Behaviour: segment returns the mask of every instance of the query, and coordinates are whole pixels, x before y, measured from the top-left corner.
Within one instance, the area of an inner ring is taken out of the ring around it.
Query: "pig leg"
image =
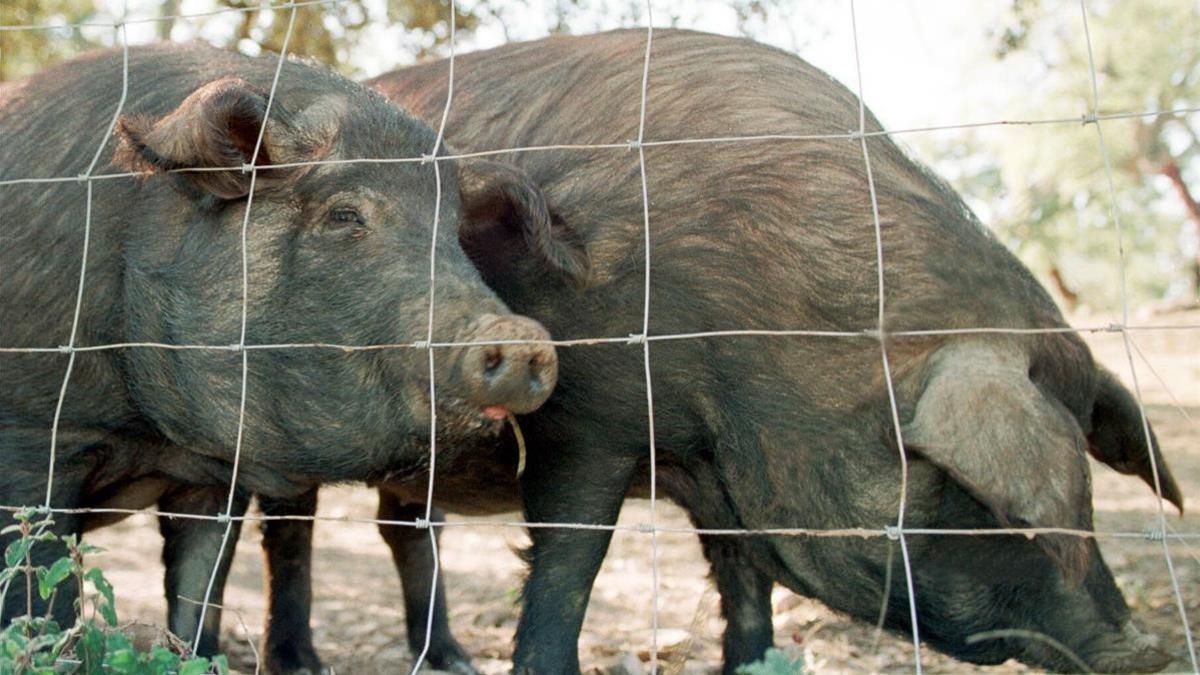
[[[310,623],[312,595],[311,574],[313,520],[264,520],[262,524],[262,545],[266,561],[268,610],[262,650],[267,673],[292,675],[325,673],[314,647]],[[272,499],[259,496],[259,506],[265,516],[314,516],[317,508],[317,490],[313,489],[293,499]]]
[[[25,574],[21,573],[13,577],[5,592],[0,620],[0,626],[6,626],[15,618],[28,615],[31,610],[34,617],[51,616],[60,626],[67,627],[75,623],[76,615],[74,606],[78,594],[76,584],[70,580],[59,585],[50,600],[42,600],[38,590],[37,575],[32,576],[32,584],[28,586]],[[68,555],[66,547],[57,541],[34,542],[29,554],[31,566],[49,568],[55,561]],[[56,513],[53,517],[53,524],[46,528],[37,527],[42,516],[36,515],[30,520],[34,525],[33,534],[50,531],[60,536],[79,533],[80,525],[78,516]],[[0,536],[0,550],[7,551],[10,544],[21,536],[18,531]],[[40,500],[25,503],[40,503]],[[25,561],[21,560],[19,564],[24,565]]]
[[[773,645],[773,628],[770,596],[773,584],[772,579],[754,567],[745,550],[745,542],[735,537],[704,535],[700,537],[704,554],[708,561],[720,596],[721,612],[726,624],[723,640],[723,675],[734,675],[740,666],[760,660]]]
[[[0,455],[10,461],[0,473],[0,505],[41,507],[46,499],[47,462],[51,436],[47,429],[26,429],[11,427],[0,429]],[[51,600],[42,600],[38,591],[36,574],[30,587],[24,574],[18,574],[8,584],[0,604],[0,626],[6,626],[15,618],[32,613],[35,617],[49,615],[63,627],[71,626],[75,621],[76,584],[68,582],[59,585]],[[53,508],[71,508],[81,506],[79,499],[88,474],[88,461],[73,461],[87,455],[82,443],[71,446],[70,432],[62,432],[59,436],[58,458],[50,503]],[[51,524],[41,527],[36,526],[45,516],[35,513],[29,521],[34,525],[33,532],[50,531],[59,536],[82,533],[81,518],[76,514],[53,513]],[[68,553],[60,541],[34,542],[28,553],[33,567],[43,566],[48,567]],[[22,535],[18,530],[0,535],[0,550],[7,551],[9,546]],[[0,515],[1,529],[16,523],[8,514]]]
[[[475,675],[479,672],[470,664],[470,657],[450,632],[444,585],[440,576],[435,582],[433,575],[434,560],[428,531],[409,526],[380,524],[379,531],[390,549],[402,583],[408,644],[414,657],[424,650],[426,639],[426,626],[430,625],[429,648],[425,659],[435,669],[466,675]],[[378,519],[412,521],[425,518],[425,504],[405,504],[383,486],[379,490]],[[429,515],[433,522],[444,522],[444,513],[435,507]],[[434,596],[432,623],[427,624],[431,592]]]
[[[723,674],[733,675],[740,666],[760,660],[773,645],[773,628],[770,596],[774,580],[753,563],[756,557],[769,556],[769,552],[753,550],[764,545],[762,539],[736,536],[700,535],[702,551],[710,564],[710,573],[719,593],[721,613],[726,623],[723,639]],[[658,478],[663,492],[685,510],[696,527],[702,529],[744,529],[743,525],[729,506],[728,500],[713,497],[722,493],[722,484],[711,463],[696,461],[684,467],[665,467],[659,471]]]
[[[159,524],[164,543],[162,556],[166,572],[165,580],[169,627],[172,633],[190,643],[196,636],[205,599],[212,580],[212,586],[196,653],[205,656],[215,655],[218,651],[223,590],[241,527],[241,521],[235,520],[229,524],[217,521],[160,516]],[[224,513],[229,493],[223,488],[184,486],[168,491],[158,501],[160,511],[211,516]],[[231,516],[239,517],[245,514],[249,500],[249,496],[238,491],[233,501]],[[230,525],[229,539],[222,550],[222,542]],[[216,577],[212,579],[214,566],[218,567]]]
[[[577,643],[593,583],[611,540],[612,530],[531,527],[529,531],[532,544],[526,554],[531,568],[523,593],[523,607],[517,631],[514,655],[514,673],[575,673],[579,671]],[[531,445],[521,487],[526,520],[531,523],[573,523],[608,526],[615,523],[637,466],[638,454],[609,451],[611,443],[598,438],[594,443],[573,442],[546,449]]]

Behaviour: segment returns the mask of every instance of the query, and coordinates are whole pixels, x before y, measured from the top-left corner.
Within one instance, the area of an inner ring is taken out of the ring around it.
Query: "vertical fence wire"
[[[855,0],[850,0],[849,4],[852,30],[858,91],[859,139],[863,156],[871,205],[875,240],[878,302],[877,333],[880,347],[881,361],[889,402],[890,412],[901,465],[900,496],[896,524],[888,536],[899,540],[908,597],[915,670],[918,675],[922,673],[921,645],[913,575],[904,530],[904,526],[908,489],[908,458],[902,435],[900,419],[887,349],[884,266],[882,230],[878,201],[866,136],[866,109],[863,93],[861,58],[859,47]],[[881,617],[885,617],[886,607],[890,597],[890,589],[885,586],[883,596],[884,608],[881,612]]]
[[[642,345],[647,408],[650,487],[650,520],[652,593],[650,666],[652,674],[658,670],[659,604],[659,565],[657,507],[657,451],[655,435],[655,419],[650,356],[649,329],[651,294],[651,243],[648,186],[644,147],[649,73],[653,40],[653,0],[647,0],[645,6],[647,15],[646,42],[641,79],[638,130],[638,136],[635,142],[638,154],[643,223],[644,269],[643,290],[643,321],[639,338]]]
[[[95,169],[107,145],[127,99],[129,50],[127,28],[124,22],[128,15],[128,1],[124,0],[121,20],[113,25],[115,39],[120,41],[122,52],[121,93],[116,108],[85,171],[75,178],[85,184],[85,213],[79,278],[70,331],[67,345],[59,349],[69,355],[52,417],[45,500],[40,511],[48,516],[52,513],[53,490],[57,460],[57,445],[62,411],[77,357],[78,332],[86,281],[89,255],[94,184],[93,177]],[[9,578],[0,592],[0,619],[4,618],[4,602],[12,579]],[[49,524],[48,520],[38,524],[36,533],[41,533]]]
[[[1146,443],[1156,497],[1158,533],[1169,578],[1184,631],[1184,635],[1193,672],[1200,674],[1200,667],[1187,613],[1166,534],[1167,527],[1159,468],[1155,457],[1153,436],[1150,429],[1130,339],[1124,328],[1129,322],[1126,259],[1123,240],[1124,234],[1111,167],[1111,161],[1105,140],[1099,115],[1099,89],[1087,8],[1087,0],[1079,0],[1079,4],[1088,60],[1092,105],[1090,116],[1085,118],[1096,130],[1098,148],[1102,157],[1109,197],[1109,217],[1112,222],[1118,256],[1118,275],[1121,309],[1121,335],[1138,408],[1144,439]]]
[[[233,462],[225,512],[223,516],[225,527],[200,609],[196,630],[191,647],[191,653],[195,655],[199,647],[214,589],[225,555],[225,551],[229,547],[235,521],[232,513],[237,490],[237,481],[243,445],[248,386],[248,352],[246,344],[249,298],[249,262],[248,239],[251,211],[258,171],[257,160],[260,153],[282,70],[287,60],[288,47],[294,28],[297,9],[294,5],[290,10],[288,23],[277,61],[261,124],[249,162],[239,169],[251,173],[240,236],[242,302],[238,351],[241,357],[241,375],[238,420]]]
[[[636,531],[646,532],[651,536],[652,612],[652,631],[650,655],[650,668],[657,672],[659,644],[659,561],[658,536],[659,530],[684,531],[680,528],[659,528],[657,511],[657,455],[650,346],[653,340],[704,337],[708,334],[667,335],[651,336],[649,332],[651,291],[651,248],[650,213],[645,148],[652,145],[676,143],[748,141],[753,139],[662,139],[651,142],[646,139],[647,99],[649,73],[654,35],[652,0],[646,0],[645,8],[647,16],[645,54],[643,61],[637,139],[625,144],[608,144],[588,146],[570,146],[582,148],[636,149],[638,153],[643,225],[644,264],[642,329],[640,334],[628,336],[627,343],[641,344],[646,390],[650,472],[650,523],[635,527]],[[878,301],[877,325],[873,331],[866,331],[862,334],[878,340],[883,371],[900,462],[900,497],[895,525],[885,527],[882,534],[890,541],[899,541],[907,589],[915,672],[922,673],[921,637],[919,632],[914,580],[906,538],[907,533],[966,534],[960,531],[905,529],[905,523],[908,489],[908,457],[903,438],[888,349],[883,239],[879,205],[867,139],[876,136],[884,136],[900,132],[872,131],[868,132],[855,0],[849,0],[857,82],[858,110],[858,130],[835,136],[858,141],[861,147],[871,205],[874,230]],[[340,0],[317,0],[313,2],[294,2],[268,7],[276,11],[290,9],[288,24],[272,82],[262,123],[250,162],[240,169],[250,174],[249,186],[241,232],[242,298],[239,343],[233,347],[241,355],[241,381],[237,433],[230,483],[224,512],[213,517],[202,514],[161,514],[183,517],[208,518],[226,526],[201,607],[197,629],[192,646],[193,655],[197,648],[209,605],[220,607],[211,600],[223,559],[230,543],[234,523],[250,519],[243,516],[234,516],[233,512],[244,433],[248,388],[248,353],[251,348],[317,347],[322,345],[247,345],[247,332],[249,296],[249,265],[248,240],[251,207],[258,170],[257,160],[264,140],[264,134],[295,23],[297,8],[311,4],[335,3]],[[453,98],[455,74],[456,2],[451,0],[449,24],[449,62],[446,101],[431,154],[418,158],[423,163],[432,161],[435,181],[436,200],[434,208],[430,252],[429,298],[426,340],[410,345],[393,345],[423,348],[428,354],[430,426],[429,471],[425,518],[411,523],[396,523],[375,519],[368,521],[378,524],[424,528],[428,530],[433,560],[433,582],[429,599],[424,647],[414,662],[412,672],[416,673],[424,663],[430,649],[440,565],[436,529],[442,525],[431,523],[436,466],[437,436],[437,416],[435,348],[450,345],[434,342],[437,240],[440,226],[443,184],[440,161],[457,158],[452,155],[438,157],[443,145],[448,117]],[[78,351],[86,351],[77,345],[84,290],[87,282],[87,268],[90,243],[94,180],[114,177],[109,175],[97,177],[94,172],[125,105],[129,87],[129,67],[128,8],[126,0],[121,19],[110,25],[118,36],[122,47],[122,85],[120,99],[105,135],[85,171],[74,179],[85,184],[86,192],[82,258],[68,345],[54,349],[5,349],[1,351],[38,351],[67,353],[68,359],[57,400],[51,430],[50,453],[45,500],[40,510],[49,513],[60,511],[101,511],[116,512],[120,509],[55,509],[52,504],[58,434],[61,416]],[[1109,209],[1115,235],[1119,264],[1119,276],[1122,320],[1116,330],[1121,333],[1147,447],[1153,447],[1151,433],[1134,357],[1135,350],[1156,378],[1157,374],[1129,335],[1129,313],[1126,280],[1127,271],[1123,240],[1123,227],[1120,216],[1110,159],[1100,120],[1129,117],[1134,114],[1100,114],[1097,71],[1093,55],[1086,0],[1079,0],[1091,81],[1092,111],[1083,120],[1095,126],[1099,150],[1103,159],[1110,200]],[[1199,673],[1195,642],[1189,622],[1186,605],[1172,557],[1169,540],[1175,538],[1187,547],[1188,533],[1179,534],[1167,523],[1157,460],[1152,451],[1149,460],[1157,501],[1156,528],[1148,538],[1161,540],[1164,560],[1181,621],[1193,672]],[[568,527],[616,530],[621,528],[615,525],[593,527],[576,523],[538,523],[527,525],[538,527]],[[23,179],[4,181],[3,185],[25,182],[65,182],[71,179]],[[153,347],[179,348],[232,349],[226,346],[143,345]],[[885,612],[890,596],[891,557],[889,548],[889,581],[885,582],[883,600]],[[540,148],[504,148],[490,153],[536,150]],[[615,340],[598,338],[580,342],[585,344]],[[1024,532],[1019,528],[1005,528],[996,532]],[[3,594],[7,592],[7,583],[0,595],[0,612],[2,612]],[[749,530],[719,534],[753,534]],[[1098,533],[1076,533],[1082,536],[1098,537]],[[47,27],[28,26],[14,28],[39,29]],[[959,128],[979,125],[955,125],[947,128]],[[403,158],[379,161],[412,161]],[[1029,123],[1059,122],[1063,119]],[[468,156],[481,156],[488,153],[473,153]],[[692,532],[702,532],[697,528],[686,528]],[[233,8],[221,11],[247,11]],[[798,334],[804,331],[778,331]],[[993,124],[1008,124],[1013,122],[994,122]],[[779,139],[792,138],[782,134]],[[511,523],[492,523],[498,526]],[[1153,114],[1167,114],[1161,110]],[[796,532],[801,532],[801,528],[792,528]],[[319,518],[307,517],[311,521]]]
[[[86,281],[90,242],[93,193],[93,173],[109,141],[126,102],[128,91],[129,67],[129,50],[127,28],[124,22],[128,15],[128,0],[124,0],[121,21],[114,26],[114,35],[119,35],[122,52],[121,92],[117,106],[94,154],[85,171],[77,179],[85,183],[86,189],[82,253],[77,291],[68,344],[65,348],[68,354],[68,360],[56,404],[51,429],[50,453],[45,501],[42,509],[48,513],[52,505],[52,494],[57,456],[57,441],[61,415],[75,363],[79,324]]]
[[[426,340],[428,347],[430,430],[429,467],[424,522],[419,525],[427,527],[433,563],[425,626],[425,634],[421,652],[415,657],[411,673],[415,675],[426,659],[431,646],[432,634],[440,574],[440,554],[437,541],[437,529],[431,525],[435,483],[437,438],[437,410],[434,336],[437,241],[440,227],[443,184],[441,165],[437,158],[442,146],[453,97],[457,0],[451,0],[449,24],[450,29],[449,42],[450,53],[448,66],[447,93],[434,145],[428,156],[433,168],[435,180],[435,199],[429,259],[429,295]]]

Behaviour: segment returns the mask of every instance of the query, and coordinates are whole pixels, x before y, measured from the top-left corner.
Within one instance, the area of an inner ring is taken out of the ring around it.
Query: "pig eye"
[[[329,226],[340,228],[364,226],[365,220],[356,208],[350,207],[337,207],[330,210],[328,216]]]

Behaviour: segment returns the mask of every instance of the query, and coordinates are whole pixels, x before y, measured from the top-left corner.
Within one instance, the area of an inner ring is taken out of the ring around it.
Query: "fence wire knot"
[[[1115,333],[1119,333],[1124,331],[1124,325],[1120,323],[1114,322],[1108,324],[1105,329],[1106,332]]]
[[[68,354],[73,351],[73,347],[68,345],[61,345],[56,348],[59,353]]]
[[[434,158],[433,154],[425,153],[420,156],[420,163],[424,165],[430,163]]]
[[[1148,541],[1157,542],[1163,541],[1165,538],[1165,533],[1163,529],[1159,528],[1149,528],[1144,531],[1144,536]]]
[[[900,539],[901,533],[901,527],[894,525],[889,525],[884,527],[885,534],[889,540],[896,541]]]
[[[1088,113],[1084,113],[1081,117],[1081,125],[1095,124],[1098,123],[1098,116],[1093,112]]]
[[[75,180],[79,183],[86,183],[90,178],[90,174],[85,172],[86,173],[81,173],[76,175]]]
[[[640,149],[642,147],[642,143],[639,139],[634,139],[627,142],[627,150],[632,151]]]
[[[243,174],[248,173],[252,173],[256,168],[253,164],[247,163],[243,163],[241,166],[241,171]]]
[[[626,344],[631,345],[635,345],[644,344],[647,340],[645,334],[641,333],[632,333],[627,336]]]
[[[431,342],[427,340],[419,340],[412,343],[414,348],[421,349],[427,349],[431,348]]]
[[[655,531],[655,527],[651,524],[647,523],[638,523],[635,527],[636,531],[642,533],[652,533]]]
[[[231,520],[231,516],[229,512],[225,512],[217,514],[216,518],[216,522],[220,524],[228,524]]]
[[[414,521],[413,526],[417,529],[426,530],[431,527],[431,520],[424,518],[419,518]]]

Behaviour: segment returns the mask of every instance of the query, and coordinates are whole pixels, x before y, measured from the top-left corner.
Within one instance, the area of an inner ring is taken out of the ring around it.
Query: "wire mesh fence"
[[[241,166],[171,169],[171,173],[230,171],[248,174],[250,184],[242,220],[240,335],[235,344],[178,344],[161,342],[79,343],[80,317],[87,287],[94,186],[102,181],[139,179],[142,172],[116,172],[101,163],[125,106],[130,82],[128,25],[251,11],[260,7],[230,7],[207,12],[148,18],[130,17],[127,6],[118,21],[69,26],[111,30],[123,54],[120,100],[85,171],[75,176],[36,175],[0,180],[0,188],[37,189],[38,184],[79,183],[85,193],[81,259],[69,339],[65,345],[23,346],[0,345],[0,354],[60,354],[67,361],[51,426],[45,499],[39,504],[3,504],[0,509],[14,511],[35,507],[44,514],[141,514],[224,523],[221,551],[233,545],[234,523],[306,520],[362,523],[426,529],[434,553],[433,584],[439,575],[436,532],[440,528],[520,528],[634,532],[649,537],[651,588],[649,658],[651,670],[659,668],[659,586],[671,563],[662,561],[657,542],[662,533],[733,537],[832,537],[885,539],[898,543],[907,597],[913,652],[912,670],[923,672],[922,641],[909,539],[914,536],[983,537],[1002,535],[1060,535],[1097,540],[1146,539],[1162,546],[1163,573],[1170,582],[1192,671],[1200,673],[1185,593],[1176,566],[1177,546],[1194,559],[1200,532],[1176,531],[1166,521],[1159,467],[1149,454],[1158,504],[1153,527],[1142,531],[1096,531],[1058,527],[1018,527],[935,529],[907,526],[909,461],[888,348],[898,339],[937,336],[1113,333],[1120,336],[1148,448],[1153,446],[1138,371],[1159,376],[1137,346],[1136,334],[1148,331],[1200,331],[1200,325],[1132,323],[1126,288],[1125,230],[1104,134],[1105,121],[1196,114],[1197,108],[1103,112],[1085,0],[1079,2],[1079,19],[1087,45],[1092,107],[1073,117],[1002,120],[881,131],[869,129],[863,90],[856,1],[845,0],[846,17],[854,40],[854,61],[858,77],[851,87],[858,97],[858,128],[829,134],[778,134],[687,138],[647,138],[647,94],[652,67],[655,32],[654,2],[645,3],[645,50],[642,64],[637,137],[604,143],[539,145],[456,152],[446,149],[446,128],[455,100],[455,6],[452,0],[447,20],[449,35],[448,84],[434,142],[427,152],[411,157],[365,157],[265,164],[258,161],[285,60],[279,59],[267,98],[265,115],[249,161]],[[329,350],[346,353],[387,350],[419,350],[428,353],[429,401],[438,401],[435,352],[477,345],[543,344],[572,350],[610,344],[640,350],[645,380],[649,485],[649,521],[633,525],[481,519],[438,522],[433,516],[438,450],[438,406],[430,405],[429,458],[424,517],[411,520],[234,513],[245,428],[250,354],[265,351]],[[1078,327],[1020,328],[989,326],[919,330],[890,330],[887,321],[887,291],[884,271],[889,265],[868,139],[970,128],[1081,124],[1095,130],[1097,151],[1104,161],[1111,224],[1120,262],[1115,272],[1121,299],[1120,322]],[[669,342],[752,337],[772,338],[803,337],[877,342],[890,413],[890,430],[899,453],[898,510],[893,521],[866,528],[791,527],[732,529],[663,525],[658,521],[658,449],[656,443],[651,344]],[[828,140],[849,141],[862,158],[875,242],[874,270],[878,300],[875,325],[844,331],[810,330],[782,325],[776,329],[733,329],[660,334],[651,331],[652,243],[653,223],[646,154],[648,148],[706,144],[717,150],[730,144],[782,143],[795,145]],[[544,340],[438,340],[435,331],[438,243],[442,220],[443,165],[447,162],[547,151],[637,153],[642,217],[643,289],[640,330],[632,334]],[[258,344],[246,340],[251,304],[248,244],[256,183],[261,172],[289,168],[358,164],[414,164],[430,167],[436,188],[429,254],[427,317],[424,340],[383,344],[337,344],[325,342]],[[61,416],[79,354],[134,349],[229,352],[240,355],[241,385],[231,479],[224,511],[209,514],[115,508],[69,508],[54,504],[55,472]],[[344,0],[316,0],[268,5],[269,10],[288,16],[281,52],[286,58],[299,7],[337,4]],[[193,643],[198,645],[208,607],[221,605],[214,594],[219,568],[213,567]],[[436,597],[431,593],[427,612],[425,649],[414,657],[413,673],[421,668],[428,652]],[[59,30],[59,25],[0,25],[0,32]]]

